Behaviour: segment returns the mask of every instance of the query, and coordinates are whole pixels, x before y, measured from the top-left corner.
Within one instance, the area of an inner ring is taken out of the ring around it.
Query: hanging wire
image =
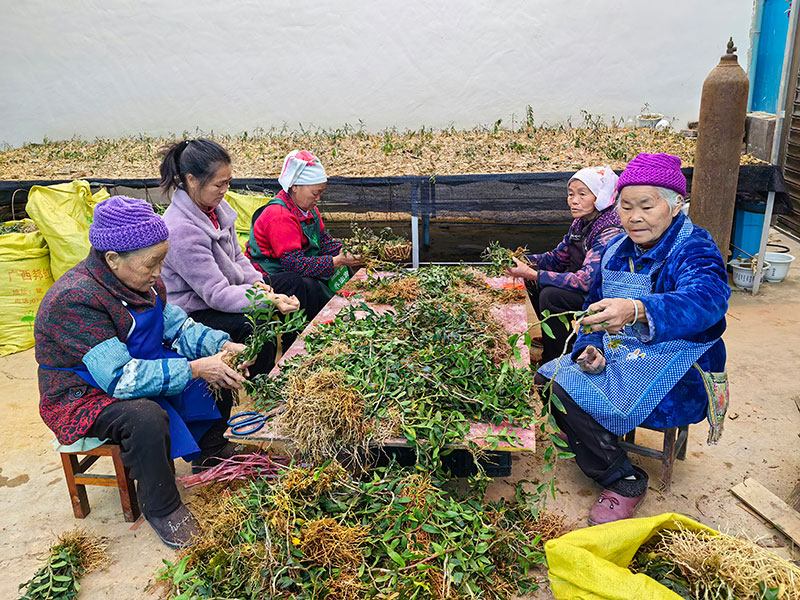
[[[17,189],[12,193],[11,202],[11,208],[12,220],[18,220],[16,219],[15,208],[15,197],[18,192],[23,191],[27,193],[27,191],[23,189],[19,188],[21,189]]]

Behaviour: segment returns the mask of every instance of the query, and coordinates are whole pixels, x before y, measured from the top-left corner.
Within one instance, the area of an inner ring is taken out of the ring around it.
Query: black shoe
[[[201,452],[200,456],[192,461],[192,473],[196,474],[219,464],[222,460],[230,458],[236,455],[255,452],[254,448],[244,445],[231,442],[226,443],[213,449],[206,449]]]
[[[148,522],[164,544],[172,548],[177,549],[185,547],[190,544],[192,539],[199,531],[199,526],[195,518],[189,510],[181,503],[178,508],[171,513],[163,517],[147,517]]]

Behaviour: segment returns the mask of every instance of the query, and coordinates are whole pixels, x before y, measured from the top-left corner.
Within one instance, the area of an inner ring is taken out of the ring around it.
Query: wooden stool
[[[663,429],[646,427],[642,428],[663,433],[664,437],[662,450],[658,450],[636,444],[635,442],[636,428],[623,436],[625,440],[620,440],[620,446],[626,451],[661,460],[662,464],[661,485],[662,491],[670,491],[673,467],[676,459],[685,460],[688,437],[688,425],[678,427],[672,427]]]
[[[136,521],[141,513],[136,493],[134,482],[130,477],[128,469],[122,463],[120,445],[106,443],[91,450],[77,452],[61,453],[61,458],[75,518],[84,519],[89,514],[90,510],[86,489],[86,485],[95,485],[111,487],[117,486],[119,492],[125,521],[132,522]],[[86,471],[102,456],[110,456],[114,465],[115,475],[88,474]],[[85,455],[85,458],[79,460],[77,455]]]

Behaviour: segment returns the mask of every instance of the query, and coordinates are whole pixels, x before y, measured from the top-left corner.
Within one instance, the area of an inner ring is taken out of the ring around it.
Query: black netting
[[[418,217],[420,257],[421,261],[441,261],[478,260],[481,250],[495,239],[508,246],[526,245],[533,253],[550,249],[562,237],[570,220],[565,201],[567,184],[572,172],[469,175],[427,177],[331,178],[321,206],[328,227],[335,236],[347,236],[351,222],[356,221],[378,227],[390,226],[399,234],[411,238],[411,216]],[[791,209],[779,168],[764,165],[740,167],[737,197],[737,204],[765,203],[769,191],[776,191],[775,213],[780,215]],[[27,190],[33,185],[52,185],[58,181],[0,182],[0,219],[12,218],[12,195],[14,214],[17,218],[24,215]],[[154,180],[94,179],[92,183],[109,187],[110,192],[144,198],[156,203],[165,203]],[[232,189],[274,194],[280,189],[277,179],[234,179]],[[684,169],[690,186],[693,169]]]

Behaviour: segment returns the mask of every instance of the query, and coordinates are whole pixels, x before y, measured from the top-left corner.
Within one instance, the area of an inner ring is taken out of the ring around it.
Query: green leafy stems
[[[528,265],[532,265],[527,258],[528,250],[524,247],[519,247],[513,251],[503,247],[498,241],[494,241],[482,252],[481,259],[489,264],[485,267],[489,275],[494,276],[500,276],[504,274],[506,270],[515,266],[515,258]]]
[[[438,597],[499,599],[529,593],[538,587],[533,567],[544,563],[543,532],[539,532],[537,507],[519,487],[515,502],[487,502],[473,494],[461,498],[448,493],[426,474],[401,469],[396,465],[376,470],[360,482],[342,473],[331,479],[330,474],[341,467],[328,463],[316,469],[291,469],[278,481],[257,480],[230,497],[220,510],[230,515],[241,515],[233,527],[221,520],[206,544],[200,544],[178,562],[168,563],[160,578],[168,582],[176,598],[363,598],[367,597],[417,599]]]
[[[236,356],[235,364],[240,365],[249,363],[256,359],[266,344],[272,343],[278,344],[284,334],[290,333],[302,330],[307,320],[303,309],[282,316],[275,305],[267,296],[265,290],[255,286],[248,290],[246,294],[249,304],[245,314],[252,327],[252,332],[243,351]]]
[[[79,579],[86,573],[105,566],[110,562],[106,553],[107,541],[103,538],[98,538],[78,528],[61,534],[56,542],[51,548],[44,563],[30,580],[20,585],[19,589],[24,590],[19,600],[72,600],[77,597],[80,589]]]

